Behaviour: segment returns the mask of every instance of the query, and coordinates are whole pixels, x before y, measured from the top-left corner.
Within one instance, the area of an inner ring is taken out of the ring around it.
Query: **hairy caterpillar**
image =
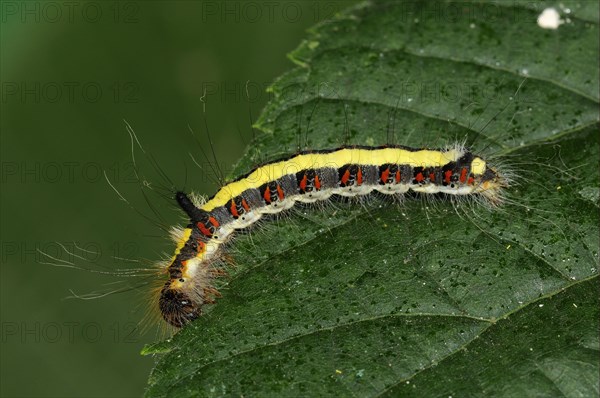
[[[508,179],[486,163],[483,158],[458,145],[445,149],[418,149],[401,146],[390,145],[381,147],[351,146],[328,150],[305,151],[288,158],[265,164],[221,188],[211,199],[202,204],[182,192],[175,193],[177,202],[190,218],[190,222],[185,229],[175,229],[172,235],[177,244],[176,250],[165,270],[169,278],[159,291],[158,303],[163,319],[172,326],[181,327],[201,315],[203,305],[214,301],[220,294],[212,285],[211,281],[225,272],[213,263],[221,254],[223,245],[233,236],[234,231],[249,227],[266,214],[276,214],[292,207],[296,202],[309,203],[327,200],[333,195],[352,197],[366,195],[374,191],[387,195],[401,195],[409,191],[429,194],[476,195],[495,206],[502,202],[502,189],[508,186]]]

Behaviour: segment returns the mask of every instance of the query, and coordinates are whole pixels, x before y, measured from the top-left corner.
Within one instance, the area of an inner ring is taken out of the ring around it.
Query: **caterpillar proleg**
[[[304,151],[287,158],[267,163],[219,189],[212,198],[201,204],[183,192],[176,192],[176,201],[191,220],[185,229],[175,229],[172,234],[177,246],[167,268],[168,279],[161,289],[158,303],[163,319],[172,326],[181,327],[201,315],[203,305],[214,301],[220,294],[213,286],[212,280],[225,272],[215,262],[222,254],[224,244],[234,236],[235,231],[247,228],[268,214],[276,214],[292,207],[297,203],[312,203],[327,200],[334,195],[345,197],[357,197],[376,192],[386,195],[401,196],[409,191],[429,195],[474,195],[482,198],[494,207],[502,202],[502,193],[509,183],[509,179],[479,156],[460,145],[442,149],[413,148],[395,145],[373,147],[367,146],[347,146],[326,150]]]

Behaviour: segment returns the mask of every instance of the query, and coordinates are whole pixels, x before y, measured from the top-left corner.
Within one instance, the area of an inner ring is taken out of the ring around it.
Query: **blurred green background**
[[[130,156],[131,145],[123,120],[129,121],[143,145],[177,187],[209,194],[215,189],[199,147],[210,153],[204,124],[210,131],[219,163],[226,174],[252,137],[251,118],[255,120],[270,96],[264,90],[276,77],[292,67],[285,55],[299,44],[307,27],[325,20],[354,2],[332,1],[290,1],[256,2],[232,1],[70,2],[2,1],[1,6],[1,145],[2,179],[1,202],[1,396],[140,396],[155,359],[138,354],[145,343],[158,339],[156,327],[139,334],[138,322],[143,318],[149,294],[144,279],[120,277],[48,265],[39,250],[86,268],[104,272],[134,266],[114,257],[156,260],[174,249],[162,231],[118,198],[102,176],[103,171],[134,208],[156,220],[134,175]],[[148,201],[161,212],[165,224],[182,224],[182,215],[158,195],[149,195]],[[91,300],[67,299],[73,293],[107,292],[124,287],[123,281],[134,290]],[[160,185],[164,181],[154,172],[147,157],[137,153],[140,168],[152,184]],[[93,253],[82,253],[89,262],[66,255],[57,242],[72,250],[74,242]],[[206,167],[204,172],[193,164],[189,152]],[[196,131],[199,143],[189,134],[188,125]]]

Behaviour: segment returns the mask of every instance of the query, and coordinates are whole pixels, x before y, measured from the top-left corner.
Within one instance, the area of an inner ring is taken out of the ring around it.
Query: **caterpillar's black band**
[[[194,222],[200,221],[205,218],[208,213],[196,207],[186,194],[180,191],[176,193],[175,198],[177,202],[190,218]]]

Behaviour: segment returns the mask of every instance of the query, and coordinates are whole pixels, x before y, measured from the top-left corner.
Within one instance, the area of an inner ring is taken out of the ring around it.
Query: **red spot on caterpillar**
[[[182,266],[187,266],[187,262],[189,261],[185,260],[182,260],[184,261],[181,261]]]
[[[357,185],[362,185],[363,179],[362,170],[359,166],[357,173]]]
[[[197,252],[200,253],[204,253],[206,250],[206,246],[204,242],[198,239],[197,242]]]
[[[211,216],[210,218],[209,216],[209,221],[214,227],[218,227],[220,226],[219,222],[215,218]]]
[[[277,185],[277,191],[279,199],[279,200],[283,200],[285,196],[283,190],[280,185]]]
[[[246,201],[244,200],[246,199],[242,199],[242,203],[241,203],[243,208],[247,211],[251,210],[250,209],[250,208]]]
[[[469,177],[468,179],[468,183],[469,185],[473,185],[474,181],[474,178],[473,177]]]
[[[316,190],[320,190],[321,186],[321,183],[319,179],[318,175],[315,175],[314,184]]]
[[[453,173],[452,170],[446,170],[444,174],[444,181],[449,184],[451,182],[451,178]]]
[[[429,174],[429,180],[432,182],[436,181],[435,180],[435,172],[434,174],[433,172]]]
[[[424,177],[422,173],[420,172],[415,176],[415,180],[418,182],[422,182],[424,179]]]
[[[395,179],[396,183],[400,183],[401,179],[401,174],[399,170],[396,172]]]
[[[239,216],[239,212],[237,211],[237,207],[234,199],[232,199],[230,207],[230,211],[234,218],[238,218]]]
[[[302,179],[299,184],[300,189],[304,192],[306,190],[307,182],[307,176],[305,173]]]
[[[461,183],[465,183],[465,182],[467,178],[467,169],[463,167],[461,170],[461,173],[459,179]]]
[[[341,179],[341,183],[345,186],[347,183],[350,177],[350,172],[347,168],[343,175]]]
[[[201,222],[197,222],[197,225],[199,229],[202,234],[208,237],[212,237],[212,232]]]
[[[381,179],[382,183],[386,184],[388,180],[390,172],[389,168],[388,168],[382,172],[381,175]]]
[[[267,204],[271,203],[270,188],[269,190],[268,185],[265,189],[263,196],[264,199]]]

